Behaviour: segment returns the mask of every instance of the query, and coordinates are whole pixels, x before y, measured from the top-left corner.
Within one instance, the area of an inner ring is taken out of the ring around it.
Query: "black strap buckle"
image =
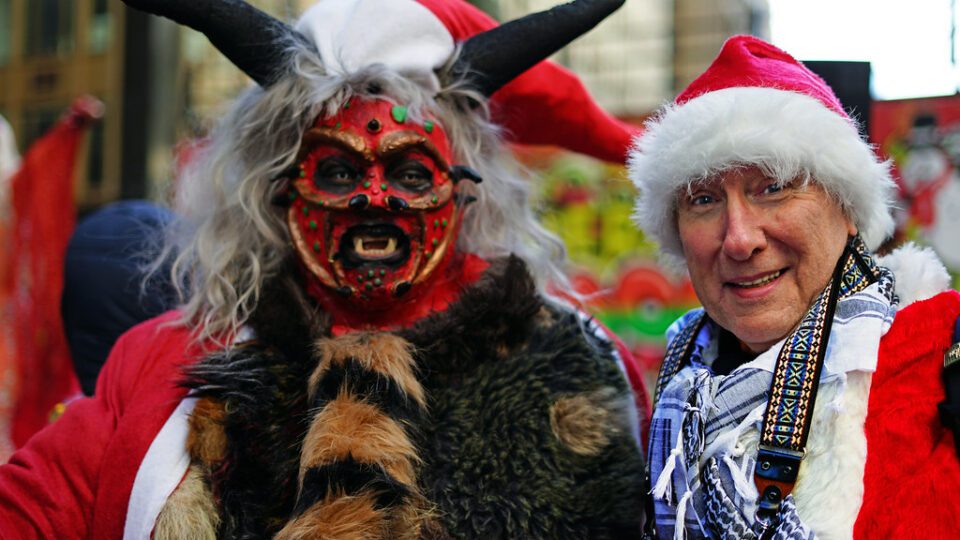
[[[804,451],[797,451],[764,445],[759,445],[754,476],[754,480],[760,494],[754,530],[758,537],[762,539],[770,537],[778,524],[780,508],[784,498],[790,493],[797,478],[799,467],[805,455]]]
[[[800,465],[806,452],[763,445],[759,445],[755,473],[755,477],[775,482],[791,484],[795,483]]]

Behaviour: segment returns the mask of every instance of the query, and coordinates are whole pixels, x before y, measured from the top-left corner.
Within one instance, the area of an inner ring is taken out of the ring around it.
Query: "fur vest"
[[[638,535],[643,519],[643,462],[634,437],[636,417],[630,391],[611,346],[580,315],[543,302],[521,260],[512,257],[497,262],[450,307],[398,332],[359,332],[331,339],[324,316],[311,307],[296,285],[283,278],[270,285],[251,323],[257,339],[209,357],[188,370],[186,383],[199,399],[190,421],[190,470],[159,515],[154,538],[618,538]]]

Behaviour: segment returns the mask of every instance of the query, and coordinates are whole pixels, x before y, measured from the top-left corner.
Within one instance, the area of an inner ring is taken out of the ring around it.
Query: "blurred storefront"
[[[119,0],[0,0],[0,112],[11,124],[21,152],[52,126],[78,95],[91,94],[102,100],[111,111],[121,108],[124,100],[123,60],[124,23]],[[121,116],[111,114],[93,129],[79,165],[79,180],[76,190],[78,200],[87,205],[97,205],[119,198],[120,192]]]

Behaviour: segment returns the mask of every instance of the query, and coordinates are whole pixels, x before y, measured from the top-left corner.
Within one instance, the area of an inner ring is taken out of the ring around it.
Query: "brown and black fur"
[[[192,425],[191,444],[194,465],[204,469],[220,515],[219,537],[226,538],[371,538],[618,538],[636,535],[642,521],[642,461],[628,424],[629,391],[607,342],[594,338],[577,315],[542,302],[521,260],[510,258],[498,261],[449,308],[397,333],[360,333],[329,339],[325,324],[292,284],[277,283],[265,298],[252,325],[259,339],[227,355],[213,355],[189,372],[194,394],[207,400]]]

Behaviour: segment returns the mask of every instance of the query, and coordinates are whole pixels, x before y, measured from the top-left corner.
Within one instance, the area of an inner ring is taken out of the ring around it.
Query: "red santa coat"
[[[897,538],[951,539],[960,538],[960,466],[952,434],[940,423],[936,405],[944,399],[945,391],[941,377],[944,353],[951,343],[954,324],[960,313],[960,293],[950,291],[903,308],[882,340],[877,370],[872,379],[865,428],[867,443],[867,456],[864,474],[864,496],[853,534],[858,539]]]
[[[33,438],[6,466],[0,467],[0,539],[55,538],[122,538],[133,484],[150,445],[186,394],[177,384],[183,366],[198,359],[203,351],[190,346],[189,331],[178,326],[164,326],[176,317],[171,313],[136,327],[121,338],[104,368],[94,397],[72,404],[59,421]],[[940,375],[943,353],[949,345],[954,320],[960,315],[960,294],[950,291],[902,308],[882,341],[877,371],[874,375],[866,423],[867,455],[864,478],[864,494],[855,529],[856,538],[954,538],[960,527],[960,470],[951,435],[937,420],[936,405],[944,396]]]
[[[169,313],[134,328],[120,338],[103,369],[94,397],[72,403],[57,422],[37,434],[0,469],[0,539],[57,538],[122,539],[131,489],[143,458],[155,437],[185,395],[186,390],[177,386],[182,366],[198,360],[200,351],[190,345],[189,330],[178,326],[164,326],[177,316]]]

